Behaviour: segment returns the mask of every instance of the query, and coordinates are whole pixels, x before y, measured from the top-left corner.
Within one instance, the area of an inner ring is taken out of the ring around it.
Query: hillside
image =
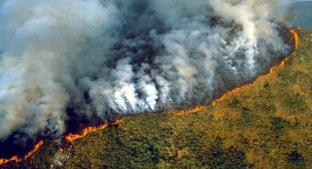
[[[110,125],[106,128],[89,134],[82,138],[75,140],[71,143],[67,143],[64,148],[60,149],[59,144],[54,142],[48,143],[29,159],[19,164],[9,163],[1,168],[66,168],[70,169],[87,168],[227,168],[310,168],[312,161],[312,40],[312,34],[299,30],[300,42],[299,47],[289,57],[284,66],[258,78],[255,83],[244,86],[228,94],[213,106],[198,112],[181,114],[173,113],[143,114],[126,117],[117,123]]]

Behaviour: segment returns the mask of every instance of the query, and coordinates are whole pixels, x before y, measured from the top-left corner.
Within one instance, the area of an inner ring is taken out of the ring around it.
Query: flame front
[[[83,137],[92,132],[94,132],[99,129],[104,129],[108,127],[108,125],[107,124],[103,124],[97,127],[88,127],[84,129],[83,129],[81,133],[75,134],[71,133],[66,136],[65,139],[67,142],[71,142],[75,140]]]
[[[207,109],[210,107],[213,107],[217,105],[217,103],[221,102],[222,101],[229,96],[239,92],[242,88],[253,86],[260,81],[262,81],[265,77],[269,76],[275,72],[279,70],[285,66],[285,64],[289,58],[289,57],[290,56],[286,57],[278,64],[270,68],[270,69],[268,72],[268,74],[261,75],[257,77],[257,78],[254,82],[246,84],[242,86],[235,88],[234,89],[229,91],[223,95],[219,98],[215,100],[211,103],[211,106],[197,106],[193,108],[172,113],[178,116],[182,116],[191,113],[193,113]],[[294,49],[298,49],[299,43],[300,41],[299,36],[296,29],[291,29],[288,31],[292,34],[292,38],[294,38],[289,40],[291,41],[292,39],[293,43],[293,47]]]
[[[298,49],[300,38],[299,40],[299,36],[295,29],[290,29],[290,33],[293,35],[294,41],[294,49]]]
[[[90,133],[97,131],[99,129],[104,129],[108,127],[108,124],[103,124],[97,127],[88,127],[84,129],[79,133],[75,134],[71,133],[66,136],[65,137],[65,141],[69,142],[73,142],[75,140],[83,137],[89,134]],[[117,120],[112,124],[119,124],[125,119],[123,118]]]
[[[289,58],[290,57],[287,57],[281,61],[278,65],[272,67],[267,74],[259,76],[253,83],[250,83],[234,89],[228,92],[219,98],[213,101],[211,105],[212,106],[198,106],[188,109],[180,111],[174,112],[170,112],[168,113],[172,113],[177,116],[183,116],[190,113],[193,113],[205,110],[209,108],[218,105],[216,104],[222,101],[230,95],[239,92],[242,88],[254,85],[258,82],[264,79],[264,77],[269,75],[284,67],[285,63]],[[108,124],[103,124],[97,127],[88,127],[84,129],[80,133],[76,134],[71,133],[66,136],[65,137],[65,141],[70,142],[72,142],[77,139],[84,137],[90,133],[94,132],[100,129],[104,129],[108,127]],[[7,163],[12,161],[19,162],[20,162],[27,159],[36,152],[37,152],[44,143],[42,140],[36,144],[32,150],[23,157],[21,158],[14,156],[12,158],[8,159],[1,159],[0,157],[0,166]],[[290,33],[292,34],[294,46],[293,45],[294,49],[297,49],[299,45],[299,36],[296,30],[294,29],[289,29]],[[112,124],[120,124],[126,118],[121,118]],[[61,147],[60,152],[63,152],[63,149]]]
[[[23,157],[14,156],[8,159],[2,158],[0,158],[0,166],[6,164],[6,163],[14,161],[18,163],[29,158],[31,156],[36,152],[43,146],[44,142],[45,141],[41,140],[34,146],[34,148]]]
[[[210,107],[208,106],[198,106],[188,109],[175,112],[172,113],[175,114],[177,116],[183,116],[190,113],[193,113],[205,110],[206,109]]]

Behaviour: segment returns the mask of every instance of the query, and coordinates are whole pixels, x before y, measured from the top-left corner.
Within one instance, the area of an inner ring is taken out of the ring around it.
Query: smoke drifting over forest
[[[280,20],[272,15],[276,5],[276,1],[268,0],[259,1],[255,0],[134,0],[128,1],[116,0],[2,0],[0,11],[0,54],[0,140],[4,141],[11,137],[17,144],[37,135],[59,137],[68,129],[68,120],[73,125],[82,118],[86,121],[97,119],[104,121],[111,116],[144,112],[151,112],[202,104],[208,104],[213,99],[227,90],[251,80],[258,74],[266,71],[269,66],[277,62],[289,49],[278,33]]]

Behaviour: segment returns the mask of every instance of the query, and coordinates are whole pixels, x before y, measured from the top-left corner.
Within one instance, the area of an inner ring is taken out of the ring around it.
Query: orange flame
[[[64,148],[60,147],[62,148],[59,148],[59,152],[62,153],[64,152]]]
[[[108,125],[107,124],[103,124],[97,127],[88,127],[82,130],[81,133],[75,134],[71,133],[66,136],[65,135],[65,139],[67,142],[71,142],[75,140],[83,137],[92,132],[94,132],[99,129],[104,129],[108,127]]]
[[[211,106],[196,106],[192,108],[180,111],[174,112],[170,112],[177,116],[183,116],[187,114],[193,113],[205,110],[212,106],[212,107],[216,106],[219,102],[223,101],[228,96],[238,92],[243,88],[252,85],[254,85],[259,81],[269,74],[271,74],[276,71],[282,68],[285,64],[285,62],[290,58],[288,57],[287,57],[281,61],[278,65],[274,66],[269,70],[268,74],[259,76],[254,82],[236,88],[228,92],[219,98],[215,100],[211,103]],[[77,134],[73,134],[71,133],[64,137],[67,142],[72,142],[77,139],[84,137],[90,133],[97,131],[99,129],[104,129],[108,127],[108,124],[103,124],[97,127],[88,127],[82,130],[82,132]],[[33,154],[39,150],[40,148],[44,143],[45,142],[41,141],[35,145],[33,149],[22,158],[15,156],[9,159],[1,159],[0,157],[0,166],[9,162],[12,161],[20,162],[27,159]],[[291,29],[289,30],[293,37],[294,47],[294,49],[297,49],[299,45],[299,36],[295,29]],[[115,122],[112,124],[119,124],[126,118],[123,118],[119,119]],[[63,152],[64,148],[62,148],[58,151]]]
[[[268,74],[261,75],[257,77],[257,78],[254,82],[246,84],[242,86],[235,88],[234,89],[229,91],[223,95],[219,98],[213,101],[210,106],[197,106],[193,108],[176,112],[173,112],[173,114],[177,116],[181,116],[192,113],[205,110],[209,108],[209,107],[213,107],[217,105],[217,103],[221,102],[222,101],[229,96],[239,92],[242,89],[246,87],[253,86],[260,81],[264,79],[264,77],[268,76],[268,75],[272,74],[283,67],[289,58],[290,57],[286,57],[278,64],[274,66],[269,69]],[[294,49],[297,49],[300,41],[299,36],[296,30],[294,29],[290,29],[289,31],[292,35],[293,37]]]
[[[29,158],[31,156],[36,152],[43,146],[44,142],[42,139],[41,141],[40,141],[35,145],[33,149],[24,156],[23,160],[25,160]]]
[[[2,158],[0,158],[0,166],[6,164],[6,163],[14,161],[18,163],[24,161],[22,160],[26,160],[27,159],[35,153],[43,146],[44,142],[45,141],[41,140],[34,146],[34,148],[23,157],[14,156],[8,159]]]
[[[84,137],[90,133],[97,131],[99,129],[104,129],[108,127],[108,124],[103,124],[97,127],[88,127],[84,129],[79,133],[75,134],[71,133],[66,136],[65,137],[65,141],[70,142],[72,142],[77,139]],[[120,124],[124,119],[125,118],[120,118],[122,119],[119,119],[112,124]]]
[[[188,109],[175,112],[171,112],[175,115],[178,116],[183,116],[187,114],[198,112],[209,108],[209,106],[195,106],[195,107]]]
[[[299,45],[299,40],[300,42],[299,36],[295,29],[290,29],[290,33],[293,35],[294,41],[294,48],[297,49]]]

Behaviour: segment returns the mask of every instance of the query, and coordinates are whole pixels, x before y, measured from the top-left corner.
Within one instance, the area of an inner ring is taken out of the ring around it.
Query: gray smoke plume
[[[254,79],[258,74],[266,71],[268,67],[277,61],[289,49],[278,34],[278,19],[272,15],[276,2],[268,0],[259,1],[253,0],[135,0],[128,1],[116,0],[2,0],[0,12],[0,127],[0,139],[4,140],[15,132],[22,133],[28,137],[52,134],[60,137],[66,130],[66,121],[72,118],[70,114],[75,114],[75,117],[83,117],[90,121],[94,118],[101,118],[104,122],[108,114],[124,114],[156,111],[208,103],[220,94],[233,87]]]

